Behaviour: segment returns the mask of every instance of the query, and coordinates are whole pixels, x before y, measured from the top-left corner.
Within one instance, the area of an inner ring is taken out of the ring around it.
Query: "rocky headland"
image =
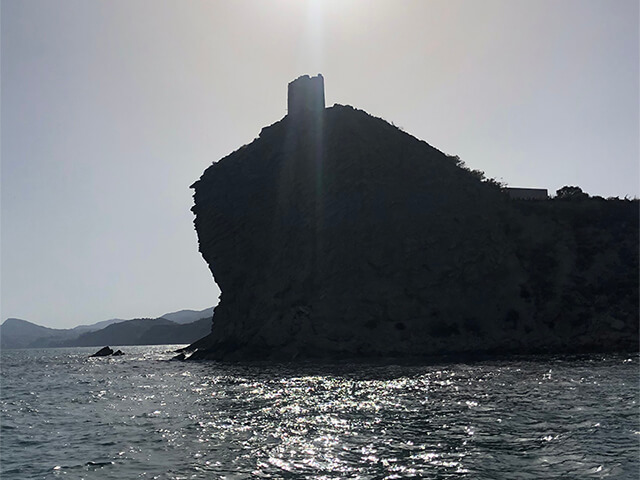
[[[210,166],[193,186],[195,222],[201,252],[222,292],[214,313],[211,333],[191,346],[192,358],[225,360],[410,356],[471,353],[552,353],[638,350],[638,201],[576,197],[541,200],[517,200],[506,195],[501,186],[464,166],[457,157],[449,156],[383,120],[348,106],[324,107],[323,79],[303,77],[289,84],[289,113],[280,121],[262,130],[256,140]]]

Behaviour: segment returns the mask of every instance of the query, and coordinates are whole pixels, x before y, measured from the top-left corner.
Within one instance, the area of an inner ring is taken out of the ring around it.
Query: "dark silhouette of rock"
[[[298,96],[285,119],[263,129],[258,139],[210,166],[193,186],[195,222],[200,250],[222,292],[209,335],[190,346],[194,358],[227,359],[379,356],[472,353],[574,352],[608,350],[638,350],[638,201],[553,202],[510,199],[495,182],[485,181],[480,173],[462,167],[459,159],[447,155],[378,118],[344,105],[318,110],[318,94]]]
[[[182,361],[184,361],[186,357],[185,353],[179,353],[179,354],[171,358],[171,360]]]
[[[89,356],[92,357],[99,357],[110,356],[114,354],[114,352],[109,346],[105,346],[92,355]]]
[[[115,356],[122,356],[126,354],[120,350],[115,351],[112,355]]]

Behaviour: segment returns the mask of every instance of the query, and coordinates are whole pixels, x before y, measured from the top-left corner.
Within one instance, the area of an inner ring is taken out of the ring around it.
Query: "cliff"
[[[210,166],[194,185],[194,211],[199,248],[222,292],[209,335],[191,346],[192,358],[233,359],[364,356],[417,356],[458,353],[576,352],[638,349],[638,202],[621,200],[539,201],[511,200],[497,185],[460,166],[460,162],[382,120],[350,107],[338,106],[295,113],[262,130],[258,139]]]

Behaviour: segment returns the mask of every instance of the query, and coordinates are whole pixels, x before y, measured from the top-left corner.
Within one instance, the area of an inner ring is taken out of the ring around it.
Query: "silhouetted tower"
[[[319,74],[313,78],[308,75],[301,76],[288,84],[288,115],[293,116],[306,113],[322,111],[325,107],[324,84],[323,75]]]

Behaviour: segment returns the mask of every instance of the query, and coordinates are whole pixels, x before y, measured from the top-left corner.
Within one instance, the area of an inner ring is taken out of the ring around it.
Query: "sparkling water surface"
[[[525,357],[508,360],[423,365],[363,364],[271,364],[234,365],[170,361],[176,346],[120,347],[127,353],[124,357],[88,358],[97,348],[6,350],[1,353],[1,436],[0,479],[127,479],[362,478],[486,479],[595,478],[637,479],[640,473],[639,362],[638,355],[597,355],[574,357]]]

